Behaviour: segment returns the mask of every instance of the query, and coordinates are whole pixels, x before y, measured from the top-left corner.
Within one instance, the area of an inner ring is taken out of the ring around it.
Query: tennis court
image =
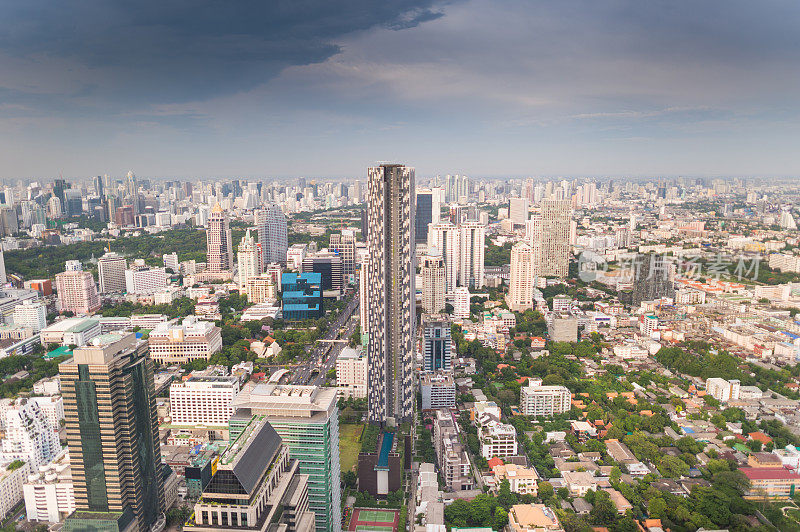
[[[394,527],[390,526],[365,525],[364,525],[356,525],[356,532],[392,532]]]
[[[395,519],[395,512],[379,510],[360,510],[358,516],[358,522],[365,522],[393,523]]]

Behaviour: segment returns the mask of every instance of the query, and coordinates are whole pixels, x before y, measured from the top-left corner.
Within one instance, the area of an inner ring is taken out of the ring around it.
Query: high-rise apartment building
[[[516,225],[524,225],[528,219],[529,209],[529,200],[525,197],[515,198],[511,197],[509,201],[509,219]]]
[[[440,255],[429,255],[423,257],[421,268],[421,273],[423,285],[422,290],[422,308],[425,313],[438,313],[444,311],[446,299],[445,286],[445,268],[444,261]]]
[[[173,382],[170,386],[170,407],[171,423],[175,425],[226,427],[234,411],[232,404],[233,400],[240,390],[239,376],[192,376],[185,380]]]
[[[323,388],[312,386],[261,384],[248,383],[233,402],[236,411],[229,424],[229,435],[233,441],[254,416],[264,415],[289,449],[291,458],[298,461],[300,473],[308,475],[309,506],[316,516],[316,531],[321,532],[337,532],[341,530],[341,503],[337,393],[336,388]]]
[[[281,208],[276,204],[272,203],[267,205],[261,210],[256,213],[256,222],[258,230],[258,239],[262,249],[263,259],[264,264],[275,262],[286,265],[287,261],[288,239],[287,223],[286,218]]]
[[[261,246],[251,235],[249,228],[239,245],[238,252],[238,278],[240,290],[244,290],[247,285],[247,280],[260,276],[263,270],[263,260]]]
[[[638,254],[633,265],[633,288],[631,305],[637,307],[644,301],[652,301],[663,297],[674,298],[675,294],[673,279],[673,264],[667,256],[653,253]]]
[[[459,265],[458,269],[459,285],[471,289],[482,289],[484,282],[484,260],[485,238],[485,227],[481,222],[467,221],[462,223],[459,227],[460,244],[459,245]]]
[[[125,272],[127,268],[127,262],[124,257],[114,252],[109,251],[98,259],[98,275],[99,279],[100,293],[104,294],[111,293],[120,293],[126,291],[126,285]]]
[[[414,169],[399,164],[385,164],[368,169],[369,183],[368,214],[369,229],[368,244],[369,257],[367,287],[368,293],[368,356],[369,364],[368,417],[371,422],[383,422],[409,419],[413,414],[413,373],[415,310],[414,206],[413,202],[414,182]]]
[[[56,275],[56,287],[61,311],[70,311],[76,314],[83,314],[92,313],[98,310],[101,306],[94,280],[91,272],[83,271],[67,271]]]
[[[445,316],[436,314],[423,316],[423,370],[428,371],[447,370],[451,369],[451,325],[449,321]]]
[[[434,200],[432,191],[428,190],[417,190],[416,195],[415,226],[415,243],[426,242],[428,237],[428,227],[433,221],[433,216]]]
[[[19,460],[29,463],[34,470],[50,462],[61,450],[58,432],[59,428],[57,423],[54,427],[48,420],[45,413],[40,407],[38,402],[28,398],[19,398],[6,408],[3,413],[3,420],[4,436],[1,442],[0,458],[4,462]]]
[[[548,277],[557,277],[564,278],[568,276],[570,255],[570,225],[572,209],[570,200],[542,200],[541,228],[541,251],[539,255],[539,262],[537,275]]]
[[[447,294],[452,294],[455,289],[458,285],[459,278],[460,252],[460,241],[461,241],[459,229],[455,224],[446,221],[431,225],[428,235],[428,251],[432,253],[438,251],[443,260],[445,269],[445,289]]]
[[[147,344],[133,333],[103,335],[91,345],[75,349],[71,359],[58,365],[65,408],[67,437],[77,510],[67,519],[64,530],[147,531],[163,517],[165,502],[152,361],[148,355]]]
[[[15,326],[20,327],[30,327],[35,332],[39,332],[47,326],[46,317],[47,311],[44,303],[38,300],[28,299],[13,307],[13,321]]]
[[[367,398],[367,382],[368,366],[367,359],[361,348],[344,347],[336,360],[336,379],[339,396],[342,397]]]
[[[568,388],[561,386],[543,386],[540,379],[530,379],[527,386],[521,388],[520,407],[523,415],[538,417],[546,417],[567,412],[571,409],[571,394]]]
[[[332,234],[330,237],[330,251],[334,253],[340,257],[342,262],[342,274],[347,277],[355,274],[356,254],[356,240],[355,233],[351,230],[344,230],[339,234]]]
[[[125,270],[125,286],[126,290],[129,294],[148,295],[154,294],[167,286],[167,277],[165,269],[161,267],[150,267],[146,265],[143,259],[136,259],[129,269]]]
[[[533,307],[534,271],[534,254],[530,245],[526,242],[519,242],[512,247],[510,261],[510,278],[509,291],[506,297],[506,301],[510,310],[515,311],[523,311]]]
[[[233,254],[231,233],[228,215],[222,208],[218,202],[212,209],[210,215],[206,234],[207,238],[207,267],[210,272],[219,272],[228,271],[233,269]]]

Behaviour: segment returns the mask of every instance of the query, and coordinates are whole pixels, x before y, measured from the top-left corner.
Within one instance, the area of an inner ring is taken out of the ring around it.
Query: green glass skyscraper
[[[313,386],[258,384],[251,383],[244,388],[233,402],[235,412],[229,423],[229,433],[231,440],[235,439],[254,415],[265,415],[290,451],[290,457],[300,462],[300,473],[308,475],[309,507],[316,515],[316,531],[321,532],[341,532],[341,504],[338,413],[336,388],[324,388]]]

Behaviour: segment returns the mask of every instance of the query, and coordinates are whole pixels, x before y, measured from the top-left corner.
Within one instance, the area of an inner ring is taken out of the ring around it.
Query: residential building
[[[471,314],[470,303],[471,295],[468,288],[464,287],[458,287],[454,290],[453,297],[454,304],[453,317],[461,319],[468,319]]]
[[[499,486],[504,480],[508,480],[511,492],[519,494],[528,494],[536,496],[538,492],[538,485],[539,477],[535,469],[520,466],[512,463],[495,465],[492,469],[496,480],[496,485]]]
[[[11,462],[15,460],[20,460],[30,464],[31,468],[35,469],[50,462],[61,450],[58,433],[59,425],[53,426],[49,421],[37,402],[27,398],[19,398],[3,412],[3,425],[5,433],[1,443],[2,452],[0,456],[3,462]]]
[[[530,379],[527,386],[520,388],[520,409],[523,415],[538,417],[548,417],[557,414],[568,412],[571,407],[571,393],[565,386],[543,386],[540,379]]]
[[[93,277],[91,272],[83,271],[66,271],[56,275],[56,288],[58,295],[59,307],[62,312],[70,311],[76,314],[90,314],[95,312],[100,309],[101,305]]]
[[[474,485],[468,454],[464,444],[459,441],[459,431],[450,412],[438,409],[433,424],[432,440],[443,481],[447,491],[459,491],[473,489]]]
[[[423,257],[421,268],[421,273],[423,285],[422,290],[422,307],[424,312],[434,314],[444,311],[445,307],[446,297],[445,270],[444,261],[439,254],[434,255],[430,254]]]
[[[270,203],[261,210],[256,213],[256,223],[258,231],[258,241],[261,246],[264,265],[271,263],[278,263],[285,266],[287,262],[288,239],[287,224],[286,217],[278,204]]]
[[[422,399],[421,407],[423,410],[455,408],[456,398],[456,387],[452,375],[444,372],[428,373],[423,373],[420,377],[420,388]]]
[[[329,250],[341,258],[342,274],[346,279],[355,274],[356,256],[356,238],[355,233],[351,230],[342,230],[341,234],[332,234],[330,237],[330,243]]]
[[[298,461],[290,457],[289,449],[282,443],[281,438],[264,416],[254,417],[212,468],[213,476],[194,507],[193,518],[188,529],[199,532],[213,532],[230,529],[260,531],[309,532],[314,529],[314,514],[309,509],[308,476],[300,473]]]
[[[0,519],[5,519],[9,514],[23,499],[23,487],[24,483],[33,469],[28,463],[11,462],[0,467]]]
[[[446,294],[452,294],[455,289],[458,285],[459,277],[460,255],[460,243],[461,237],[458,226],[447,221],[443,221],[436,224],[431,224],[428,234],[428,253],[440,255],[444,263],[445,273],[445,290]]]
[[[290,451],[290,457],[300,463],[300,473],[308,475],[309,508],[316,514],[316,531],[338,532],[341,528],[341,502],[339,452],[339,433],[336,389],[311,386],[260,384],[248,383],[233,402],[236,412],[229,424],[229,436],[234,439],[244,423],[253,416],[265,415]]]
[[[673,265],[667,256],[653,253],[637,254],[633,267],[633,287],[631,305],[636,308],[644,301],[652,301],[663,297],[674,298],[675,294],[673,283]]]
[[[413,414],[413,366],[415,329],[415,260],[413,191],[415,178],[413,168],[395,164],[384,164],[369,169],[368,230],[368,245],[369,257],[367,279],[368,301],[368,358],[369,362],[368,385],[368,421],[381,423],[410,419]]]
[[[422,319],[423,333],[423,370],[428,371],[447,370],[451,369],[451,351],[452,347],[451,332],[451,325],[446,316],[438,314],[425,314]]]
[[[192,376],[185,380],[172,383],[170,387],[170,408],[171,424],[176,425],[220,427],[227,427],[229,421],[234,412],[232,402],[240,390],[240,379],[235,376]]]
[[[475,221],[467,221],[460,224],[459,231],[460,242],[459,247],[458,285],[470,289],[481,290],[484,284],[484,250],[486,245],[485,238],[485,227],[482,223]]]
[[[164,269],[170,270],[174,273],[178,273],[180,266],[177,253],[173,252],[174,253],[164,254],[162,257]]]
[[[248,298],[248,302],[258,304],[268,302],[276,302],[278,295],[278,283],[275,282],[272,275],[266,274],[262,274],[254,277],[250,277],[245,280],[244,291]]]
[[[32,471],[25,481],[23,488],[26,516],[29,521],[40,522],[59,523],[76,510],[74,487],[71,473],[68,449],[65,448],[50,464]]]
[[[486,460],[496,457],[500,457],[515,456],[518,451],[518,446],[516,438],[516,431],[512,425],[502,423],[492,420],[480,426],[478,430],[478,435],[481,446],[481,454]]]
[[[127,261],[123,256],[114,252],[108,251],[103,256],[98,259],[98,274],[100,290],[101,294],[116,293],[123,293],[126,289],[126,279]]]
[[[46,316],[47,312],[44,302],[28,299],[13,308],[13,322],[16,327],[27,327],[35,332],[39,332],[47,326]]]
[[[207,360],[222,348],[221,329],[211,322],[200,320],[195,316],[188,316],[179,324],[170,322],[158,324],[149,334],[148,343],[152,359],[161,363],[184,363],[196,360]]]
[[[533,308],[534,276],[534,257],[531,245],[526,242],[519,242],[511,248],[510,267],[509,290],[506,297],[506,301],[510,310],[518,312]]]
[[[516,225],[524,225],[528,219],[529,211],[529,202],[528,198],[517,198],[513,197],[509,199],[509,219]]]
[[[137,259],[131,267],[125,271],[125,284],[126,290],[129,294],[144,295],[151,295],[164,289],[167,285],[167,275],[165,269],[160,267],[148,267],[142,259]]]
[[[551,341],[558,342],[576,342],[578,338],[578,319],[570,314],[560,313],[559,314],[553,313],[548,323],[548,334]]]
[[[240,290],[245,290],[248,280],[259,277],[263,270],[263,260],[261,246],[251,235],[249,228],[239,245],[238,252],[238,278]]]
[[[738,469],[750,481],[750,486],[748,490],[745,494],[745,498],[756,499],[762,499],[766,497],[777,499],[789,499],[794,495],[798,486],[800,486],[800,474],[786,467],[742,467]]]
[[[347,347],[343,348],[336,360],[336,382],[338,389],[339,397],[367,398],[367,384],[368,364],[366,355],[360,346],[356,348]]]
[[[321,318],[324,314],[323,306],[322,281],[322,274],[311,272],[302,274],[292,273],[283,273],[281,277],[282,307],[282,312],[284,320],[295,321]]]
[[[572,210],[570,200],[546,199],[542,201],[541,226],[541,244],[538,256],[539,263],[536,265],[535,272],[537,276],[566,278],[568,274],[570,255],[570,226]]]
[[[512,532],[563,532],[563,529],[553,509],[543,504],[535,504],[525,504],[513,505],[508,513],[509,519],[508,529]]]
[[[92,345],[75,349],[72,358],[59,365],[66,417],[66,428],[77,510],[67,518],[66,530],[103,530],[124,531],[135,521],[135,530],[146,530],[155,525],[165,510],[165,504],[152,361],[148,355],[147,343],[136,338],[134,333],[102,335]]]
[[[37,404],[43,415],[50,430],[57,435],[65,419],[65,415],[63,402],[63,398],[59,395],[50,395],[39,397],[30,397],[29,400]]]
[[[709,378],[706,382],[706,393],[721,402],[736,401],[740,399],[740,381],[735,379],[730,381],[720,378]]]
[[[218,202],[211,210],[206,233],[207,239],[207,271],[214,273],[232,270],[234,265],[231,231],[227,213],[223,210]]]
[[[571,496],[576,497],[583,497],[590,490],[596,491],[598,482],[591,472],[584,471],[562,471],[562,476]]]

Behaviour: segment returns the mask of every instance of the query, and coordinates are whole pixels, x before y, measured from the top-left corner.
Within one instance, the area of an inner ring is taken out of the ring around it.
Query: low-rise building
[[[160,324],[150,332],[148,341],[151,357],[156,361],[163,363],[184,363],[194,360],[208,360],[211,356],[222,348],[221,329],[210,322],[198,320],[196,316],[189,316],[180,324],[164,323]]]
[[[770,498],[787,499],[793,496],[798,485],[800,485],[800,475],[793,471],[785,467],[743,467],[738,470],[744,474],[750,482],[750,487],[744,496],[747,498],[760,499],[765,496]]]
[[[520,409],[523,415],[539,417],[546,416],[568,412],[571,407],[571,395],[569,389],[563,386],[543,386],[541,380],[537,379],[529,379],[528,385],[520,389],[521,394],[520,399]]]
[[[512,492],[520,494],[528,494],[536,496],[538,491],[538,484],[539,477],[535,469],[519,466],[515,464],[500,464],[492,468],[498,487],[503,480],[508,480]]]
[[[212,376],[196,377],[192,376],[183,381],[172,383],[170,387],[170,403],[172,424],[176,425],[199,426],[227,426],[230,419],[234,412],[232,402],[240,390],[240,382],[237,376]]]
[[[439,467],[447,490],[452,491],[469,490],[473,488],[473,480],[470,470],[470,463],[464,444],[459,441],[457,425],[454,423],[452,415],[448,411],[438,410],[434,420],[432,437]]]
[[[735,401],[739,399],[740,391],[740,380],[730,380],[730,381],[720,378],[709,378],[706,382],[706,393],[709,395],[722,402]]]
[[[80,347],[87,345],[92,339],[100,335],[102,331],[101,325],[99,319],[91,318],[74,317],[58,321],[47,327],[41,330],[40,337],[43,344],[57,343],[65,346],[74,345]]]
[[[518,450],[518,446],[516,438],[516,431],[512,425],[501,423],[497,421],[491,421],[479,427],[478,435],[481,446],[481,454],[486,460],[496,457],[504,457],[517,455]]]
[[[563,532],[563,529],[554,511],[544,504],[521,504],[512,506],[508,514],[509,518],[508,528],[513,532]]]
[[[420,378],[420,386],[422,398],[422,403],[421,407],[423,410],[455,408],[456,400],[456,387],[452,376],[447,372],[423,373]]]

